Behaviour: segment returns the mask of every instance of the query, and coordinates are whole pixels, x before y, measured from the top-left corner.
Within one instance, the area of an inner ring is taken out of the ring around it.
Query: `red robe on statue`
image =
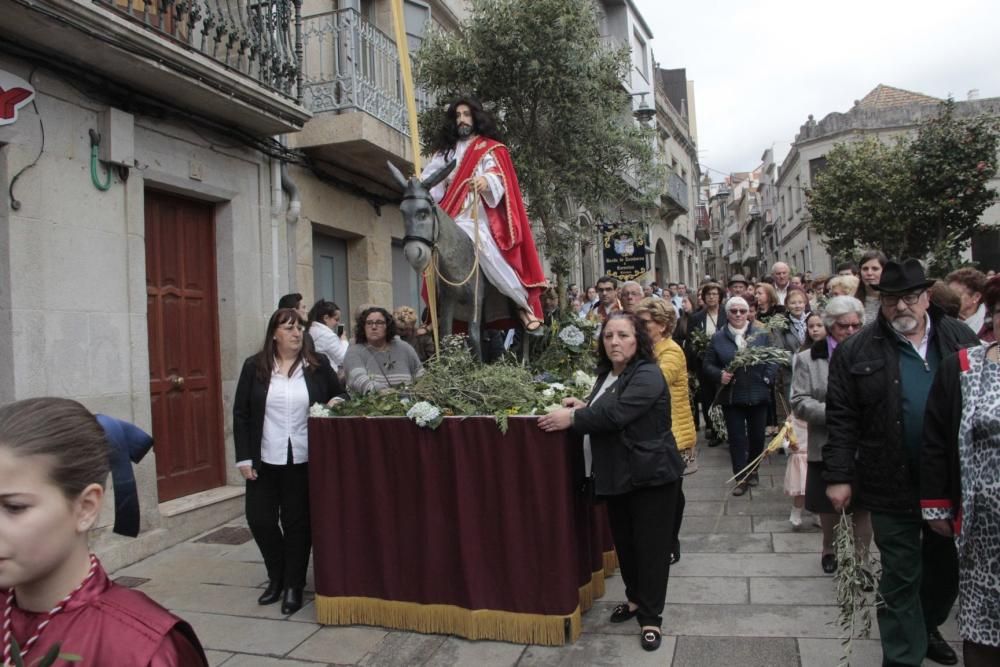
[[[104,569],[98,564],[94,574],[42,631],[26,657],[25,664],[31,664],[46,653],[54,643],[60,643],[60,653],[81,655],[82,662],[72,663],[57,659],[55,667],[148,667],[207,667],[207,660],[198,640],[190,626],[140,592],[125,588],[110,581]],[[22,648],[47,614],[28,612],[17,607],[16,602],[11,611],[11,631]],[[6,591],[0,593],[0,616],[6,611]]]
[[[468,148],[451,179],[451,183],[439,205],[452,219],[458,216],[468,197],[470,181],[481,161],[491,153],[499,169],[494,172],[503,180],[504,194],[500,204],[495,209],[484,205],[487,214],[489,227],[503,257],[517,275],[527,294],[527,301],[536,318],[543,319],[540,296],[548,285],[539,259],[514,167],[507,148],[500,142],[484,137],[477,137]]]

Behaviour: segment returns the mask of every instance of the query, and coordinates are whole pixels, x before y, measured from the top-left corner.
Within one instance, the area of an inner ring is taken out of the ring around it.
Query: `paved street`
[[[223,534],[212,532],[114,573],[191,622],[208,651],[211,664],[229,667],[305,667],[319,664],[366,665],[642,665],[773,667],[834,667],[840,655],[832,579],[820,571],[820,536],[807,517],[801,532],[793,532],[787,521],[790,502],[783,494],[784,457],[761,469],[761,486],[742,498],[733,498],[723,484],[730,474],[727,448],[701,448],[700,471],[684,479],[687,507],[682,534],[683,560],[672,569],[665,614],[663,647],[653,654],[641,650],[635,624],[612,625],[606,621],[614,604],[624,600],[622,580],[617,575],[607,579],[607,593],[583,618],[583,634],[575,644],[557,648],[483,642],[366,627],[322,627],[316,624],[311,603],[290,618],[280,615],[279,605],[260,607],[255,602],[266,579],[260,556],[242,521],[233,522]],[[852,665],[875,666],[881,662],[877,641],[856,641]],[[946,639],[957,642],[957,631],[953,621],[941,629]],[[212,543],[226,538],[235,544]]]

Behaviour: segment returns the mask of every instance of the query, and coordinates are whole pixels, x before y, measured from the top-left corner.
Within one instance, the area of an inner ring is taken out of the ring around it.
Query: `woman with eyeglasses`
[[[268,576],[268,585],[258,599],[258,604],[267,605],[282,600],[281,613],[290,615],[301,608],[311,543],[308,485],[308,419],[310,406],[315,403],[331,404],[345,393],[337,375],[325,357],[304,346],[304,324],[295,308],[278,309],[270,318],[263,346],[259,352],[245,360],[236,390],[233,409],[233,427],[237,466],[246,481],[245,507],[248,525],[263,557]]]
[[[722,387],[717,400],[722,407],[728,433],[733,474],[738,473],[763,451],[768,405],[777,370],[774,364],[764,364],[738,369],[734,372],[725,370],[739,351],[749,346],[756,347],[768,347],[768,338],[763,330],[749,322],[749,304],[741,297],[732,297],[724,304],[728,323],[712,337],[703,362],[703,372],[717,381]],[[758,485],[757,473],[742,475],[732,493],[736,496],[743,496],[749,487]]]
[[[791,403],[794,416],[806,423],[808,444],[805,497],[805,509],[819,516],[823,536],[822,540],[821,567],[826,574],[835,572],[837,565],[834,547],[834,528],[840,518],[826,495],[826,483],[823,477],[822,449],[827,440],[826,417],[826,400],[829,360],[837,346],[860,329],[864,325],[865,308],[858,299],[848,296],[836,296],[827,303],[823,318],[828,335],[797,355],[792,378]],[[870,515],[866,510],[852,508],[856,543],[866,551],[872,538]]]
[[[373,306],[361,310],[356,323],[356,344],[349,347],[344,362],[347,386],[351,394],[360,395],[401,385],[412,384],[423,372],[423,367],[417,354],[413,347],[397,337],[397,325],[391,314],[384,308]]]

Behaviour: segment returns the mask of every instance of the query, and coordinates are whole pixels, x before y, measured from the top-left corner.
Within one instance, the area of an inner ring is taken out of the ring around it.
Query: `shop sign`
[[[28,82],[4,70],[0,70],[0,126],[13,124],[17,119],[19,109],[31,103],[35,95],[35,90]]]

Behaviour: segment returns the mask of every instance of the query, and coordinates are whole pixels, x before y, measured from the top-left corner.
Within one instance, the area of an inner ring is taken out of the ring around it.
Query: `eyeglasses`
[[[284,331],[288,332],[297,331],[301,332],[305,330],[304,326],[293,324],[278,325],[280,326],[278,328]]]
[[[843,323],[834,321],[834,326],[842,330],[859,330],[863,325],[859,322]]]
[[[748,309],[741,309],[733,308],[735,309],[730,309],[728,312],[732,314],[746,314],[749,312]]]
[[[881,303],[888,306],[893,307],[897,306],[901,299],[906,305],[911,306],[916,304],[924,293],[923,289],[922,291],[901,296],[884,294],[880,296]]]
[[[366,327],[376,328],[385,327],[388,323],[384,320],[368,320],[364,322]]]

